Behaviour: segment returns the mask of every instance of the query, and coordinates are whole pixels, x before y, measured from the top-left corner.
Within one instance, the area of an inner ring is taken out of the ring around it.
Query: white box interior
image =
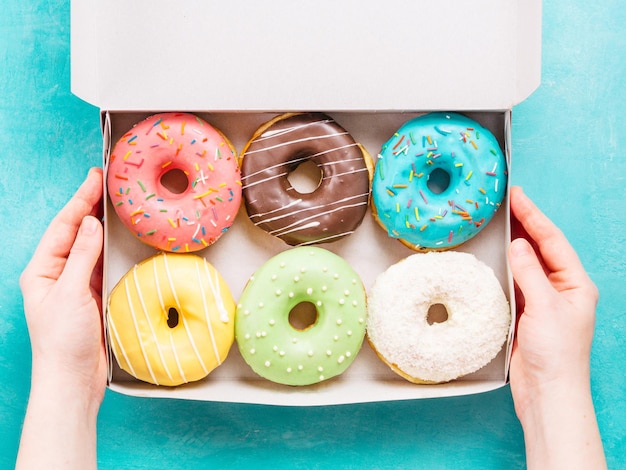
[[[177,387],[160,387],[140,382],[121,370],[110,356],[111,373],[110,388],[129,395],[194,399],[212,401],[290,405],[322,405],[449,396],[487,391],[505,385],[507,378],[508,363],[513,326],[509,339],[497,357],[483,369],[450,383],[437,385],[416,385],[402,379],[381,362],[365,342],[355,361],[342,376],[312,386],[292,387],[272,383],[256,375],[241,358],[235,343],[225,362],[202,381]],[[256,227],[248,220],[243,203],[233,227],[213,245],[197,253],[216,267],[224,277],[237,300],[250,275],[272,256],[291,247]],[[362,224],[354,234],[337,242],[319,245],[342,256],[360,275],[368,291],[377,275],[392,264],[414,253],[377,226],[369,211]],[[156,253],[154,249],[139,242],[121,223],[107,197],[105,216],[105,296],[134,264]],[[510,239],[508,200],[488,225],[474,238],[460,246],[458,250],[472,253],[493,268],[509,300],[512,282],[506,259],[506,248]],[[381,146],[403,122],[422,113],[412,112],[334,112],[329,114],[347,130],[375,157]],[[223,112],[219,113],[196,113],[226,134],[239,152],[258,126],[278,113]],[[134,124],[152,113],[136,112],[109,112],[103,114],[105,168],[111,146]],[[510,112],[485,112],[466,113],[491,130],[498,139],[510,166]]]

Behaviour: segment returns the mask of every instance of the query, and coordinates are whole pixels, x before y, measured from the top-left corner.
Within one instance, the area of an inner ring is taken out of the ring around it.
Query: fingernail
[[[527,241],[523,239],[519,238],[512,241],[510,249],[510,253],[514,256],[523,256],[527,255],[531,253],[531,248]]]
[[[95,217],[87,216],[83,218],[80,229],[81,233],[85,235],[93,235],[96,231],[99,223]]]

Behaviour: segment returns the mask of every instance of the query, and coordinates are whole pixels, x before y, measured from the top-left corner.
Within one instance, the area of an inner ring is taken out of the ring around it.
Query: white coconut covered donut
[[[508,335],[511,317],[508,302],[492,269],[470,254],[459,252],[431,252],[413,255],[392,266],[378,276],[368,298],[369,306],[367,328],[369,342],[382,360],[397,373],[409,381],[417,383],[438,383],[450,381],[478,370],[490,362],[499,352]]]

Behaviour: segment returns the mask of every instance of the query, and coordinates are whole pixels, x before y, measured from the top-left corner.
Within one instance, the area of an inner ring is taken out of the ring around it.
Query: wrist
[[[516,413],[520,421],[524,427],[528,426],[537,425],[554,413],[562,409],[567,410],[573,402],[580,403],[584,403],[591,402],[591,395],[589,378],[585,378],[585,373],[579,376],[566,378],[560,378],[550,381],[538,384],[524,384],[525,392],[524,401],[520,403],[516,403]]]
[[[592,468],[604,468],[604,455],[594,410],[589,381],[571,379],[567,381],[555,381],[538,388],[523,410],[518,410],[518,417],[522,425],[526,447],[527,465],[529,469],[540,468],[544,469],[555,468],[581,469]]]
[[[76,410],[89,421],[95,421],[103,396],[99,386],[94,386],[89,378],[80,376],[80,374],[62,367],[43,367],[33,365],[31,384],[30,400],[54,403],[57,408],[68,410],[72,408]]]
[[[98,409],[101,401],[96,394],[77,386],[62,374],[56,374],[52,369],[40,370],[34,369],[32,377],[30,395],[22,432],[16,468],[87,469],[96,468],[96,437]]]

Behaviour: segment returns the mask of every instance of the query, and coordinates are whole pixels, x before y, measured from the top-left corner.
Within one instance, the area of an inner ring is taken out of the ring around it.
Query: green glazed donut
[[[257,374],[273,382],[288,385],[308,385],[332,378],[344,372],[356,357],[364,339],[366,319],[366,299],[364,286],[358,274],[340,257],[326,250],[315,247],[301,247],[285,251],[273,257],[257,270],[248,282],[241,296],[237,309],[235,323],[235,336],[242,357]],[[309,305],[309,322],[297,317],[298,308]]]

